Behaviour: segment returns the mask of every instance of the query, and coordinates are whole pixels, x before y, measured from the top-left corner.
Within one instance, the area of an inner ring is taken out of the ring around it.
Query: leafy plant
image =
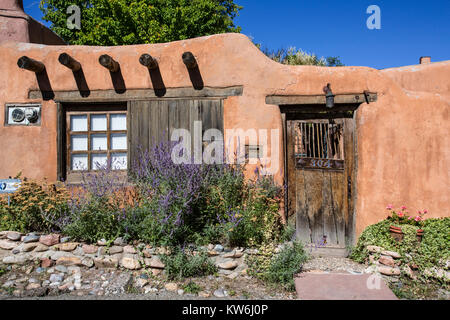
[[[197,276],[201,276],[213,274],[217,271],[217,268],[205,252],[197,252],[195,255],[192,251],[185,249],[176,248],[171,255],[167,255],[161,256],[161,260],[165,265],[165,271],[169,279],[180,279]]]
[[[282,248],[280,252],[276,254],[273,245],[267,248],[262,250],[262,255],[250,257],[247,262],[250,270],[249,273],[259,278],[268,283],[278,285],[289,291],[294,291],[295,289],[294,276],[301,271],[303,264],[308,260],[308,256],[301,242],[294,242],[291,244],[287,244]]]
[[[49,183],[45,180],[40,182],[31,180],[24,178],[21,182],[20,186],[15,193],[10,194],[10,202],[8,206],[7,194],[0,196],[0,230],[13,230],[23,232],[30,232],[35,231],[48,232],[59,230],[58,223],[62,220],[67,209],[67,202],[70,197],[69,191],[62,185],[53,183]]]
[[[190,281],[182,287],[185,293],[198,294],[202,289],[198,284],[192,281]]]

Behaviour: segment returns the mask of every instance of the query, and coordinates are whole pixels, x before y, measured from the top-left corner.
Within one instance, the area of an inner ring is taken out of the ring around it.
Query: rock
[[[13,231],[9,231],[11,232],[8,232],[6,236],[7,238],[8,239],[12,241],[17,241],[21,240],[21,238],[22,234],[18,232]]]
[[[6,282],[1,286],[5,288],[10,288],[14,287],[14,281],[8,281]]]
[[[449,281],[450,279],[450,272],[446,271],[442,269],[439,269],[435,267],[431,267],[433,268],[426,268],[424,271],[424,275],[435,278],[440,279],[445,279],[443,280]]]
[[[203,298],[207,298],[211,296],[210,293],[209,293],[205,291],[200,291],[199,293],[198,291],[198,296]]]
[[[165,289],[168,291],[174,292],[178,290],[178,285],[175,283],[169,283],[165,284]]]
[[[60,239],[60,235],[58,234],[48,234],[50,235],[46,235],[40,236],[39,242],[47,246],[52,246],[58,244]]]
[[[416,279],[416,277],[413,272],[411,268],[407,265],[405,265],[402,267],[402,271],[409,277],[413,279]]]
[[[369,257],[369,262],[370,264],[379,265],[379,263],[375,256],[371,255]]]
[[[151,258],[154,253],[154,250],[146,248],[147,249],[145,249],[142,251],[144,255],[145,258]]]
[[[141,268],[141,266],[138,260],[132,256],[124,256],[120,261],[120,265],[125,268],[128,269],[132,270],[136,270]]]
[[[54,261],[48,258],[42,258],[41,261],[41,267],[44,268],[48,268],[52,266],[53,266],[54,262]]]
[[[184,290],[182,289],[178,289],[177,292],[177,294],[181,296],[182,295],[184,294]]]
[[[215,290],[213,294],[215,297],[222,298],[227,296],[227,292],[222,288]]]
[[[25,289],[28,290],[32,290],[40,288],[42,286],[38,283],[30,283],[30,285],[29,283]]]
[[[238,252],[240,251],[236,251],[234,255],[234,258],[239,258],[243,256],[244,254],[244,252],[242,251]]]
[[[50,275],[49,281],[52,283],[61,283],[64,279],[64,274],[60,273],[58,274],[54,273]]]
[[[229,261],[225,261],[216,265],[221,269],[230,270],[235,269],[238,265],[238,263],[236,261],[230,260]]]
[[[94,258],[94,261],[95,267],[100,268],[117,268],[119,263],[119,261],[116,257],[106,256],[104,257]]]
[[[9,240],[3,239],[1,240],[0,241],[0,247],[1,249],[10,250],[15,249],[13,248],[17,247],[17,243],[13,241]]]
[[[392,268],[394,267],[384,266],[379,266],[377,269],[381,274],[390,276],[395,275],[400,275],[400,270],[398,267]]]
[[[209,251],[208,252],[208,256],[216,256],[220,254],[220,253],[216,251],[211,250]]]
[[[40,236],[31,234],[30,234],[26,236],[25,236],[23,240],[24,243],[31,243],[38,242],[40,238]]]
[[[70,241],[70,237],[62,237],[60,240],[61,243],[66,243]]]
[[[78,243],[70,242],[65,242],[67,243],[62,243],[57,246],[59,250],[68,252],[72,251],[76,249],[78,245]]]
[[[79,257],[75,257],[75,256],[73,257],[60,257],[60,258],[56,260],[56,265],[72,266],[73,265],[82,265],[81,259]]]
[[[388,266],[394,267],[395,266],[395,262],[393,258],[390,256],[381,255],[381,256],[378,261],[382,264]]]
[[[145,265],[152,268],[164,269],[165,267],[164,263],[161,261],[159,257],[155,256],[150,259],[146,258],[144,260]]]
[[[234,272],[230,274],[227,276],[227,278],[232,279],[234,279],[239,276],[239,273],[238,272]]]
[[[214,249],[214,245],[212,244],[208,244],[207,249],[211,251]]]
[[[35,272],[39,274],[45,272],[46,269],[41,267],[37,267],[39,268],[36,268]]]
[[[34,269],[34,267],[35,266],[31,265],[27,267],[26,268],[25,273],[28,275],[32,273]]]
[[[153,276],[157,276],[161,274],[163,271],[162,269],[152,268],[149,270],[151,271]]]
[[[108,248],[106,247],[102,247],[100,251],[100,254],[104,255],[105,254],[113,255],[114,254],[122,253],[125,250],[120,246],[113,246]]]
[[[390,256],[394,258],[401,258],[401,255],[399,253],[392,251],[383,250],[382,252],[381,250],[381,254],[383,255]]]
[[[38,243],[34,250],[34,252],[43,252],[48,250],[49,248],[49,247],[43,244],[39,243]]]
[[[47,255],[53,260],[57,260],[62,257],[74,257],[74,255],[72,253],[63,251],[53,251],[50,250],[44,254]]]
[[[94,266],[94,260],[92,258],[88,257],[83,257],[81,261],[81,263],[82,265],[87,267],[90,268],[93,266]]]
[[[213,250],[215,251],[220,252],[224,251],[224,247],[222,245],[219,244],[215,245],[215,246]]]
[[[150,286],[151,285],[144,287],[144,294],[146,294],[152,292],[158,292],[158,289]]]
[[[135,281],[135,286],[138,288],[142,288],[146,286],[148,284],[148,280],[146,279],[141,278],[137,278]]]
[[[35,249],[36,249],[36,247],[40,244],[36,243],[24,243],[22,246],[21,251],[24,252],[29,252]]]
[[[13,254],[17,254],[21,252],[22,252],[22,250],[24,245],[22,242],[21,244],[14,248],[12,251]]]
[[[367,246],[367,250],[372,253],[379,253],[384,250],[382,247],[372,245],[368,245],[370,246]]]
[[[232,258],[234,257],[236,252],[234,250],[232,251],[227,253],[222,256],[224,258]]]
[[[127,272],[123,272],[111,279],[111,281],[110,285],[106,288],[105,289],[105,295],[114,294],[120,294],[125,292],[131,287],[132,283],[132,277],[131,273]]]
[[[30,256],[28,254],[24,253],[22,254],[16,254],[18,255],[4,257],[2,261],[5,264],[20,264],[20,265],[24,264],[30,260]]]
[[[115,239],[114,244],[115,245],[120,246],[126,244],[126,243],[122,237],[119,237]]]
[[[85,243],[82,247],[83,252],[86,254],[93,254],[97,253],[98,249],[98,247],[93,245],[86,245]]]
[[[102,239],[97,241],[97,245],[102,246],[106,246],[107,244],[107,243],[106,239]]]
[[[68,272],[68,268],[66,266],[62,265],[57,265],[55,268],[55,270],[60,272],[62,273],[66,273]]]
[[[129,245],[128,245],[124,247],[123,248],[123,252],[129,254],[134,254],[136,253],[136,249],[133,247]]]

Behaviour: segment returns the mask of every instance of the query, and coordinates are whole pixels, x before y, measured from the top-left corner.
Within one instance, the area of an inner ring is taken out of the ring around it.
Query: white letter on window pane
[[[107,162],[107,155],[105,154],[92,154],[91,157],[91,166],[93,170],[97,170],[106,168]]]
[[[94,131],[106,131],[107,129],[107,121],[105,113],[100,115],[91,115],[91,130]]]
[[[70,117],[70,121],[71,131],[87,131],[87,115],[71,115]]]
[[[74,151],[87,151],[88,149],[88,140],[87,135],[72,135],[71,138],[71,150]]]
[[[126,130],[126,114],[111,114],[110,117],[110,121],[111,121],[110,125],[110,129],[113,130]]]
[[[114,150],[120,150],[118,149],[126,150],[127,148],[127,138],[126,134],[111,134],[111,149]]]
[[[87,154],[73,154],[71,158],[71,169],[75,171],[83,170],[87,170],[88,168],[88,158]]]
[[[91,150],[95,151],[102,150],[107,150],[107,138],[106,134],[94,134],[96,135],[91,135]]]
[[[111,161],[113,170],[120,170],[127,169],[127,153],[114,153],[112,154],[111,155]]]

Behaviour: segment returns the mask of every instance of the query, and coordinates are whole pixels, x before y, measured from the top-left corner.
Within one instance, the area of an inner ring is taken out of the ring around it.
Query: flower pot
[[[391,236],[397,241],[402,241],[404,236],[404,233],[402,231],[400,227],[396,227],[391,225],[389,229]]]
[[[418,242],[421,242],[424,231],[422,229],[418,229],[416,234]]]

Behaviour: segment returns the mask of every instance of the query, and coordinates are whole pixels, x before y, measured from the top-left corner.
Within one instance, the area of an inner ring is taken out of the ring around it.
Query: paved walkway
[[[304,265],[304,271],[296,277],[295,282],[298,298],[302,300],[397,300],[396,296],[389,288],[381,276],[364,273],[364,266],[356,263],[347,258],[325,257],[314,258]]]

